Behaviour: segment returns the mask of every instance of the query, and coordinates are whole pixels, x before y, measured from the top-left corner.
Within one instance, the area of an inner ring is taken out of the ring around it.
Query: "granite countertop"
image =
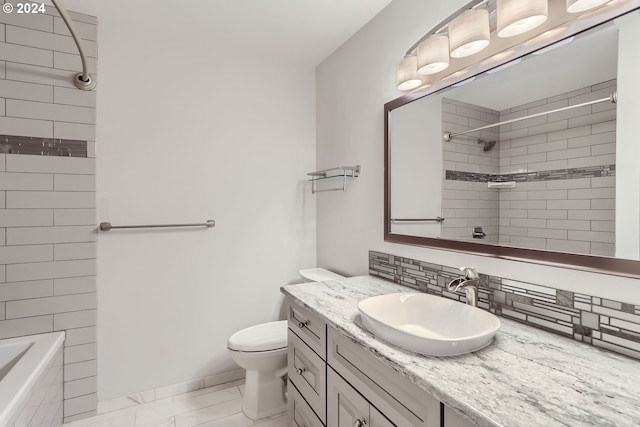
[[[448,406],[467,417],[479,426],[504,427],[532,426],[541,427],[564,426],[640,426],[640,362],[503,318],[501,327],[490,346],[476,352],[460,356],[442,357],[424,356],[402,350],[378,340],[355,322],[359,316],[357,303],[366,297],[397,292],[412,292],[412,289],[370,276],[361,276],[338,281],[331,281],[283,286],[281,291],[298,303],[314,311],[331,326],[343,332],[384,363]]]

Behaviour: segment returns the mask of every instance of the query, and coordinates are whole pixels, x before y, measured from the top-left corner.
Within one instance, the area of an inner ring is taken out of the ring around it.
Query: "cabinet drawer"
[[[402,426],[440,427],[440,403],[429,394],[425,392],[377,359],[367,351],[330,327],[328,333],[327,359],[330,366],[357,390],[395,425]]]
[[[298,391],[294,385],[290,383],[288,389],[289,417],[289,425],[292,427],[324,427],[323,423],[322,423],[312,410]]]
[[[291,303],[288,310],[288,326],[293,331],[314,351],[324,360],[326,360],[326,323],[309,310],[294,303]]]
[[[326,422],[326,363],[299,338],[299,337],[289,329],[288,334],[288,375],[290,381],[304,398],[311,408],[322,422]]]
[[[332,427],[352,427],[355,425],[362,425],[370,427],[409,427],[406,420],[396,420],[396,425],[388,419],[373,406],[349,384],[343,379],[332,369],[328,367],[327,388],[328,392],[327,399],[327,415],[328,425]]]

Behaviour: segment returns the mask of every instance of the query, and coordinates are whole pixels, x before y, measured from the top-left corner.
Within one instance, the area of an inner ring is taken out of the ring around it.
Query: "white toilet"
[[[253,419],[258,419],[277,414],[286,410],[287,403],[285,393],[284,383],[287,367],[287,320],[261,324],[247,328],[233,334],[228,340],[227,346],[233,360],[241,367],[246,369],[245,386],[245,392],[242,403],[242,408],[245,415]]]
[[[287,410],[287,401],[285,391],[285,380],[287,372],[287,320],[256,325],[236,332],[228,340],[227,347],[232,358],[240,367],[246,369],[245,386],[245,391],[242,403],[242,409],[245,415],[254,420],[272,416]],[[303,278],[310,281],[319,281],[340,279],[344,277],[322,269],[300,270]]]

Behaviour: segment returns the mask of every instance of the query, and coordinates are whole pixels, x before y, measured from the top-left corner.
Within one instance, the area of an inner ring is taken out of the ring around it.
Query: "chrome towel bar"
[[[169,224],[147,225],[136,225],[114,226],[109,222],[104,222],[100,223],[99,228],[100,231],[108,231],[118,229],[134,229],[157,228],[170,228],[193,227],[206,227],[208,228],[215,227],[215,220],[208,220],[204,223],[198,223],[176,224]]]
[[[442,222],[446,219],[445,218],[439,217],[435,218],[431,218],[415,219],[391,219],[391,222]]]

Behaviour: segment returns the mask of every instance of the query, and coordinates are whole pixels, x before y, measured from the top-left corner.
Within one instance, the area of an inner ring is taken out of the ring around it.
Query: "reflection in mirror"
[[[620,108],[628,104],[611,102],[610,96],[619,88],[622,96],[634,97],[640,90],[635,77],[640,69],[637,58],[637,44],[628,42],[640,25],[637,11],[601,26],[479,76],[474,80],[432,94],[392,110],[389,117],[390,217],[390,234],[437,238],[560,252],[637,259],[640,248],[637,203],[640,192],[640,182],[620,182],[619,176],[638,176],[639,162],[621,158],[621,153],[634,153],[630,144],[637,144],[637,139],[626,135],[636,134],[633,120],[623,121]],[[502,122],[507,124],[469,132],[475,129]],[[450,141],[443,141],[443,133],[454,134]],[[631,233],[619,233],[625,229],[636,230]],[[618,64],[625,64],[619,74]]]

